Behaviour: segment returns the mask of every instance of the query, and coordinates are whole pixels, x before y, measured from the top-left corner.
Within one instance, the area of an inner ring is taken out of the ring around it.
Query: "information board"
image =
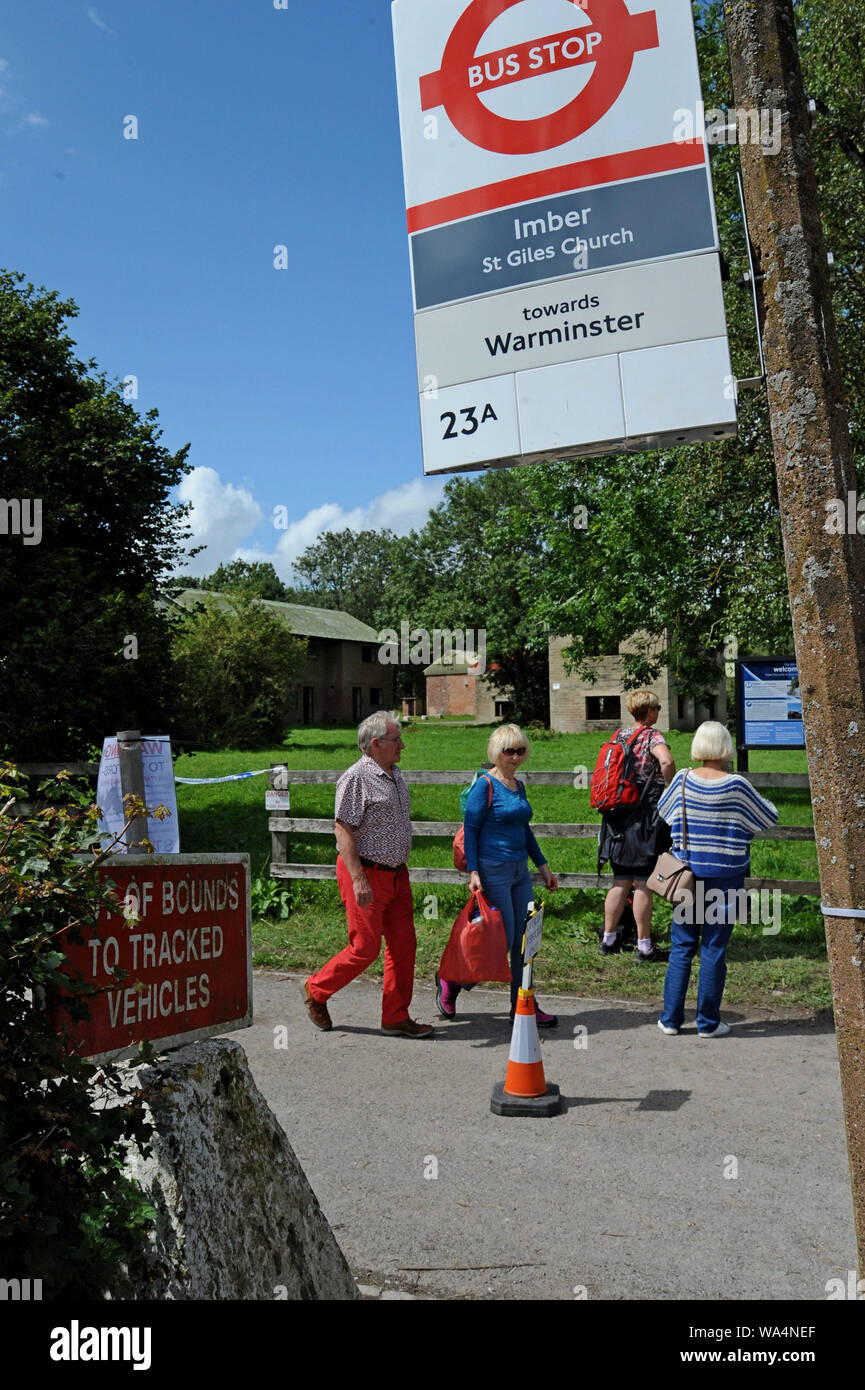
[[[697,114],[703,110],[690,0],[448,0],[395,0],[392,6],[414,308],[424,471],[432,473],[644,448],[736,433],[736,409],[722,296],[717,235],[706,144]]]
[[[736,662],[737,743],[739,748],[804,748],[804,729],[797,663],[794,658],[745,658]]]

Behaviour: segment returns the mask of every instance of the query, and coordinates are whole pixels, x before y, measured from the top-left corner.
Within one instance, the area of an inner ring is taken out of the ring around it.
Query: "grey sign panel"
[[[676,343],[725,336],[724,308],[717,254],[713,253],[603,271],[596,275],[572,276],[570,280],[515,290],[419,313],[415,319],[419,390],[423,390],[432,379],[439,388],[543,366]],[[674,379],[667,384],[674,401],[682,398]]]
[[[717,248],[717,244],[705,169],[695,168],[554,196],[416,233],[411,238],[415,299],[417,310],[573,273],[575,269],[592,271]]]

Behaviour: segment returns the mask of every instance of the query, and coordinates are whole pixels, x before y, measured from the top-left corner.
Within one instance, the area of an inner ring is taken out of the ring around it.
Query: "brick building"
[[[511,711],[511,703],[503,693],[492,686],[485,675],[478,674],[478,662],[468,663],[456,659],[450,660],[445,656],[442,661],[436,662],[425,668],[426,686],[426,709],[429,716],[438,717],[449,715],[475,720],[479,723],[488,723],[507,718]],[[495,663],[490,663],[490,669],[495,669]]]

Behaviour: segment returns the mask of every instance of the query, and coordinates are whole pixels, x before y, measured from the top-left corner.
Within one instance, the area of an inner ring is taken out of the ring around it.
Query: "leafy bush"
[[[95,808],[51,806],[35,815],[15,820],[11,814],[23,780],[9,764],[0,764],[0,1230],[0,1267],[5,1278],[41,1278],[44,1298],[122,1297],[143,1270],[149,1220],[154,1213],[123,1169],[126,1142],[133,1141],[145,1150],[150,1128],[144,1117],[144,1094],[125,1095],[117,1066],[97,1065],[72,1053],[48,1019],[45,1005],[62,989],[71,1019],[87,1017],[87,996],[94,988],[70,973],[63,946],[68,939],[79,942],[96,934],[100,905],[117,910],[117,901],[96,875],[97,858],[75,858],[97,840]],[[42,798],[63,789],[67,801],[77,799],[62,776],[38,788]]]
[[[215,602],[203,600],[189,612],[176,617],[174,653],[181,736],[204,748],[249,748],[283,740],[289,720],[290,687],[300,671],[305,655],[305,643],[292,636],[282,620],[247,594],[236,592]]]
[[[262,874],[251,881],[251,913],[254,921],[264,919],[275,921],[286,921],[291,913],[291,895],[289,883]]]

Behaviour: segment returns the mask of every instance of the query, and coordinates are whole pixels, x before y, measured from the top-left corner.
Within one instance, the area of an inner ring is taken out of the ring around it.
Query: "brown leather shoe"
[[[419,1024],[409,1018],[404,1021],[394,1025],[386,1026],[382,1025],[381,1032],[386,1035],[403,1036],[418,1038],[431,1036],[434,1031],[432,1025]]]
[[[330,1031],[333,1026],[326,1004],[316,1001],[309,992],[307,979],[302,985],[301,993],[311,1021],[320,1031]]]

